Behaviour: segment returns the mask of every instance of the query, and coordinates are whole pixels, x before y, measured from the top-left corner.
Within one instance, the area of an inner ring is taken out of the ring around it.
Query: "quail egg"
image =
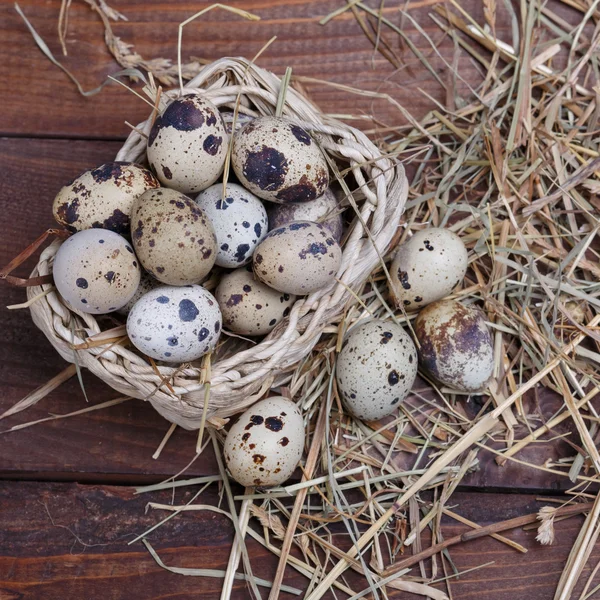
[[[221,280],[215,294],[222,313],[224,326],[228,330],[243,335],[256,336],[265,335],[271,331],[283,318],[287,317],[296,299],[294,295],[277,291],[256,280],[253,275],[251,265],[224,275]]]
[[[217,265],[226,268],[235,268],[250,263],[255,248],[267,233],[268,225],[268,220],[265,208],[260,200],[241,186],[236,184],[227,183],[225,199],[222,193],[222,184],[216,184],[205,190],[196,198],[197,205],[205,212],[213,227],[217,238],[218,250],[216,261]]]
[[[161,286],[147,293],[138,300],[129,313],[127,321],[127,333],[134,346],[148,356],[160,361],[181,363],[195,360],[212,350],[218,342],[222,323],[221,314],[215,299],[206,289],[198,285],[191,285],[186,287]]]
[[[84,172],[59,191],[53,203],[53,214],[56,221],[72,233],[91,228],[107,229],[123,235],[129,235],[131,209],[134,200],[147,190],[159,187],[159,182],[150,171],[134,163],[122,162],[110,162]]]
[[[279,117],[265,116],[256,119],[245,125],[234,137],[231,161],[236,175],[243,185],[260,198],[278,203],[303,202],[314,200],[323,194],[329,185],[329,178],[327,162],[321,150],[306,130],[290,121]]]
[[[53,275],[56,288],[68,305],[82,312],[92,314],[100,314],[112,312],[124,306],[136,292],[140,279],[140,269],[132,248],[124,238],[112,231],[99,229],[88,229],[77,233],[68,238],[60,247],[55,256],[53,266]]]
[[[153,277],[146,271],[142,269],[140,281],[136,291],[130,300],[122,307],[117,310],[118,313],[126,316],[139,299],[148,292],[159,287],[165,285]]]
[[[415,332],[420,345],[419,355],[421,367],[443,384],[454,389],[467,392],[476,392],[485,388],[493,374],[494,360],[492,337],[482,312],[474,306],[466,306],[456,301],[446,300],[433,303],[421,310],[416,319]]]
[[[227,435],[224,446],[224,455],[227,468],[234,479],[243,486],[273,486],[281,484],[292,475],[302,455],[304,444],[305,434],[302,416],[295,403],[283,397],[270,397],[255,404],[241,415],[237,422],[232,426]]]
[[[186,285],[200,282],[206,277],[214,265],[217,254],[217,242],[213,227],[203,211],[198,207],[194,201],[177,191],[165,188],[147,191],[134,203],[132,214],[132,241],[142,266],[154,277],[165,284],[174,285]]]
[[[467,251],[460,237],[449,230],[437,228],[430,228],[416,233],[398,249],[390,270],[391,286],[391,293],[398,307],[403,306],[408,311],[416,310],[445,297],[462,281],[466,273],[468,260]]]
[[[336,374],[339,393],[345,405],[352,414],[359,418],[367,420],[378,420],[394,412],[410,391],[416,378],[418,361],[416,348],[412,340],[402,327],[392,322],[373,320],[352,329],[347,336],[337,360]]]
[[[147,155],[150,166],[164,186],[189,194],[197,193],[213,184],[222,173],[228,149],[228,137],[218,109],[210,102],[199,95],[188,95],[173,101],[155,121],[149,135],[147,147]]]
[[[305,295],[321,289],[333,281],[341,264],[342,256],[341,248],[332,235],[331,231],[320,224],[304,221],[297,221],[270,231],[254,252],[253,267],[256,278],[276,290],[297,295]]]

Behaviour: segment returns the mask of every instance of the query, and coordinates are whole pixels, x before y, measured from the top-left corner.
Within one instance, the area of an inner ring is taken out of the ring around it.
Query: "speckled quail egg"
[[[59,191],[53,203],[53,214],[56,221],[73,233],[79,231],[92,228],[108,229],[123,235],[129,235],[131,210],[134,200],[147,190],[159,187],[159,182],[150,171],[134,163],[122,162],[110,162],[84,172]]]
[[[228,149],[228,137],[218,109],[209,101],[198,95],[187,95],[172,102],[154,122],[148,139],[147,154],[149,164],[163,185],[187,194],[197,193],[213,184],[222,173]]]
[[[329,178],[327,162],[321,150],[305,129],[283,118],[264,116],[253,120],[234,135],[231,161],[236,175],[243,185],[259,197],[276,203],[303,202],[313,200],[322,195],[329,186]]]
[[[284,204],[277,204],[271,203],[267,206],[267,210],[269,222],[269,229],[271,230],[295,221],[303,220],[315,222],[320,222],[331,231],[335,240],[339,242],[343,234],[343,220],[337,200],[332,190],[328,188],[323,195],[316,199],[308,202]]]
[[[446,386],[462,391],[471,392],[479,391],[485,388],[493,374],[494,360],[492,337],[482,312],[474,306],[466,306],[456,301],[447,300],[433,303],[421,310],[416,319],[415,332],[420,345],[419,355],[421,367]]]
[[[186,285],[200,282],[206,277],[214,265],[217,254],[217,242],[213,227],[205,214],[194,201],[177,191],[165,188],[145,192],[134,204],[132,212],[132,241],[142,266],[153,276],[161,282],[171,285]]]
[[[281,484],[292,475],[302,455],[304,445],[305,435],[302,416],[294,402],[282,397],[270,397],[255,404],[241,415],[237,422],[233,425],[227,435],[224,446],[224,455],[227,468],[234,479],[243,486],[272,486]]]
[[[266,210],[261,201],[241,186],[236,184],[228,183],[225,198],[222,193],[222,184],[216,184],[205,190],[196,198],[197,204],[207,215],[214,229],[217,238],[218,250],[216,265],[226,268],[234,268],[245,265],[251,261],[254,250],[267,233],[268,221]]]
[[[276,290],[297,295],[305,295],[321,289],[333,281],[341,264],[342,256],[341,248],[327,228],[320,224],[304,221],[297,221],[271,231],[256,248],[253,259],[253,267],[256,278]]]
[[[141,297],[150,291],[164,285],[153,277],[146,271],[142,269],[140,281],[136,291],[129,301],[122,307],[117,310],[118,313],[126,316]]]
[[[77,233],[68,238],[60,247],[55,256],[53,266],[53,276],[56,287],[61,296],[71,307],[85,313],[100,314],[112,312],[124,306],[136,292],[140,279],[140,269],[132,248],[124,238],[111,231],[99,229],[89,229]]]
[[[343,401],[348,410],[357,417],[366,420],[378,420],[394,412],[410,391],[416,378],[418,361],[416,348],[412,340],[402,327],[392,322],[378,320],[374,320],[352,328],[346,338],[337,359],[336,372],[338,390]]]
[[[430,228],[416,233],[398,249],[390,270],[392,296],[398,307],[402,306],[408,311],[416,310],[445,297],[462,281],[466,273],[468,260],[467,251],[460,237],[449,230],[437,228]]]
[[[215,295],[222,313],[224,326],[227,330],[243,335],[256,336],[265,335],[271,331],[283,318],[287,317],[296,299],[294,295],[277,291],[256,280],[252,272],[252,267],[248,266],[236,270],[223,276],[216,290]]]
[[[130,311],[127,321],[127,332],[131,341],[140,351],[156,360],[179,363],[192,361],[199,358],[214,348],[219,340],[222,323],[221,313],[214,297],[204,287],[197,285],[184,286],[186,287],[161,286],[143,295]]]

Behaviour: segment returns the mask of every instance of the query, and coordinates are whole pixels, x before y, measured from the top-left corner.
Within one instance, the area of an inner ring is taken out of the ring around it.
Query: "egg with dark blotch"
[[[426,307],[418,314],[415,325],[415,333],[420,344],[419,357],[421,367],[441,383],[451,388],[466,392],[475,392],[483,390],[488,384],[493,374],[494,364],[494,357],[492,337],[482,312],[474,306],[466,306],[456,301],[447,300],[433,303]]]
[[[165,188],[145,192],[134,204],[132,212],[132,227],[131,234],[133,245],[143,267],[155,278],[165,284],[174,285],[186,285],[200,282],[207,276],[215,263],[217,252],[217,242],[213,227],[206,215],[193,200],[177,191]]]
[[[253,259],[253,268],[256,278],[275,290],[297,295],[306,295],[326,287],[334,281],[342,260],[342,250],[329,229],[320,224],[307,221],[296,221],[285,226],[272,230],[256,248]]]
[[[155,121],[149,134],[147,146],[147,158],[152,169],[163,185],[186,194],[195,194],[207,188],[217,180],[223,171],[229,143],[229,139],[218,109],[209,101],[196,93],[174,100]]]
[[[57,193],[53,205],[53,214],[56,221],[72,233],[93,228],[107,229],[123,235],[129,235],[131,210],[134,200],[146,191],[160,186],[159,182],[150,171],[134,163],[124,162],[110,162],[93,169],[86,170]]]
[[[191,285],[186,287],[161,286],[143,295],[130,310],[127,322],[127,333],[134,346],[144,354],[156,360],[172,363],[190,362],[197,359],[214,349],[219,339],[222,325],[221,313],[215,298],[204,288],[198,285]]]
[[[433,302],[448,296],[462,281],[466,273],[468,262],[468,253],[462,241],[458,235],[446,229],[430,228],[416,233],[407,241],[399,247],[390,269],[391,286],[390,291],[397,306],[409,311],[417,310]]]
[[[269,229],[272,230],[292,222],[302,220],[317,222],[322,224],[332,232],[334,239],[339,242],[343,234],[343,222],[342,213],[337,200],[333,192],[328,188],[323,195],[316,199],[308,202],[284,204],[277,204],[271,203],[267,206],[267,210],[269,222]]]
[[[250,122],[234,135],[231,162],[236,175],[243,185],[257,196],[265,200],[278,203],[305,202],[314,200],[322,195],[329,186],[329,175],[327,162],[323,153],[315,141],[305,129],[291,121],[279,117],[263,116]]]
[[[217,265],[226,268],[236,268],[245,265],[251,261],[254,250],[267,233],[268,227],[268,220],[266,210],[261,201],[255,196],[240,185],[228,183],[226,187],[226,192],[224,197],[222,184],[216,184],[201,192],[196,199],[196,203],[206,214],[214,228],[217,239],[218,251],[216,261]]]
[[[117,310],[119,314],[127,316],[137,301],[144,295],[150,291],[165,285],[153,277],[146,271],[142,270],[140,281],[136,291],[130,300],[122,307]]]
[[[84,313],[95,314],[110,313],[124,306],[133,296],[138,288],[141,270],[132,247],[127,240],[112,231],[97,229],[89,229],[77,233],[67,239],[59,248],[54,258],[53,267],[54,282],[59,293],[69,306]]]
[[[417,350],[411,338],[401,326],[389,321],[373,320],[351,329],[343,343],[336,365],[336,375],[339,393],[346,408],[356,417],[367,420],[378,420],[393,413],[408,395],[415,381],[418,365]]]
[[[302,415],[294,402],[282,397],[270,397],[255,404],[241,415],[228,432],[223,449],[226,465],[232,477],[243,486],[271,486],[280,485],[292,475],[302,455],[305,438],[305,432]]]
[[[218,302],[223,316],[223,322],[225,329],[241,335],[255,336],[266,335],[281,321],[288,316],[296,298],[293,294],[279,292],[256,280],[252,272],[252,268],[248,266],[223,275],[215,293]]]

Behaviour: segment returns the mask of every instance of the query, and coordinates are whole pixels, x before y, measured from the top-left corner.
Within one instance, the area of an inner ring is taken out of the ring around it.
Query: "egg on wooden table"
[[[243,486],[271,486],[280,485],[292,475],[302,455],[305,438],[305,433],[302,415],[294,402],[282,397],[271,397],[258,402],[243,413],[229,431],[224,444],[224,454],[226,465],[232,477]]]
[[[124,306],[134,295],[139,285],[141,270],[133,250],[129,242],[115,232],[101,229],[87,229],[72,235],[59,248],[55,256],[53,266],[53,277],[57,290],[69,306],[84,313],[101,314],[112,312]]]
[[[402,327],[392,322],[380,320],[374,320],[352,328],[344,341],[336,366],[336,373],[338,389],[344,404],[352,414],[359,418],[367,420],[377,420],[393,413],[410,392],[416,378],[418,361],[416,348],[412,340]]]

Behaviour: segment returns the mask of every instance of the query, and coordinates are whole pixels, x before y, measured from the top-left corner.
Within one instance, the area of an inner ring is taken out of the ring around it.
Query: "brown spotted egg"
[[[161,286],[143,295],[130,311],[127,321],[127,333],[133,345],[146,355],[160,361],[181,363],[195,360],[214,349],[219,339],[222,323],[220,311],[214,297],[204,288],[197,284],[183,287]]]
[[[306,130],[290,121],[278,117],[264,116],[253,120],[234,135],[231,161],[236,175],[243,185],[260,198],[278,203],[303,202],[314,200],[323,194],[329,185],[328,165],[322,151]]]
[[[139,299],[148,292],[159,287],[165,285],[152,277],[146,270],[142,270],[140,281],[137,290],[130,300],[122,307],[117,312],[122,315],[127,315]]]
[[[486,387],[493,374],[494,364],[494,357],[492,337],[482,312],[477,307],[464,305],[456,301],[446,300],[432,303],[419,312],[415,325],[415,333],[420,345],[419,355],[421,367],[444,385],[464,392],[476,392]]]
[[[173,101],[155,121],[150,132],[147,147],[147,155],[149,164],[163,185],[187,194],[197,193],[213,184],[222,173],[228,149],[228,137],[218,109],[210,102],[199,95],[188,95]]]
[[[390,270],[391,284],[390,290],[397,306],[402,306],[408,311],[417,310],[450,294],[455,287],[462,281],[466,273],[468,261],[467,251],[460,237],[447,229],[431,228],[416,233],[398,249]]]
[[[134,203],[132,214],[132,241],[142,266],[154,277],[165,284],[174,285],[186,285],[200,282],[206,277],[214,265],[217,254],[217,242],[213,227],[203,211],[198,207],[194,201],[177,191],[165,188],[147,191]]]
[[[316,199],[311,201],[301,203],[279,204],[270,203],[267,208],[269,223],[269,229],[271,230],[295,221],[299,221],[303,220],[316,222],[320,222],[332,232],[334,239],[339,242],[343,234],[343,219],[338,202],[331,188],[328,188],[323,195]]]
[[[378,420],[394,412],[410,391],[416,378],[418,361],[416,348],[412,340],[402,327],[392,322],[380,320],[373,320],[352,329],[347,336],[337,360],[336,371],[338,390],[345,405],[352,414],[359,418],[367,420]]]
[[[253,259],[253,267],[256,278],[275,290],[297,295],[306,295],[316,291],[333,282],[342,261],[342,250],[330,231],[323,225],[306,221],[297,221],[271,231],[256,248]]]
[[[53,275],[56,288],[68,305],[84,313],[97,314],[109,313],[123,307],[136,292],[140,279],[140,268],[133,250],[129,243],[121,236],[111,231],[99,229],[89,229],[77,233],[68,238],[60,247],[55,256],[53,266]]]
[[[159,187],[159,182],[150,171],[134,163],[122,162],[110,162],[84,172],[59,191],[53,203],[53,214],[56,221],[73,233],[79,231],[92,228],[107,229],[123,235],[129,235],[131,209],[135,199],[147,190]]]
[[[232,477],[243,486],[271,486],[280,485],[292,475],[302,455],[305,437],[305,433],[302,415],[294,402],[282,397],[270,397],[255,404],[240,416],[237,422],[232,426],[227,435],[224,446],[224,454],[226,465]]]
[[[243,335],[255,336],[266,335],[283,319],[287,317],[297,297],[291,294],[279,292],[256,280],[252,272],[252,267],[248,266],[224,275],[221,280],[215,294],[222,313],[224,326],[228,330]]]

